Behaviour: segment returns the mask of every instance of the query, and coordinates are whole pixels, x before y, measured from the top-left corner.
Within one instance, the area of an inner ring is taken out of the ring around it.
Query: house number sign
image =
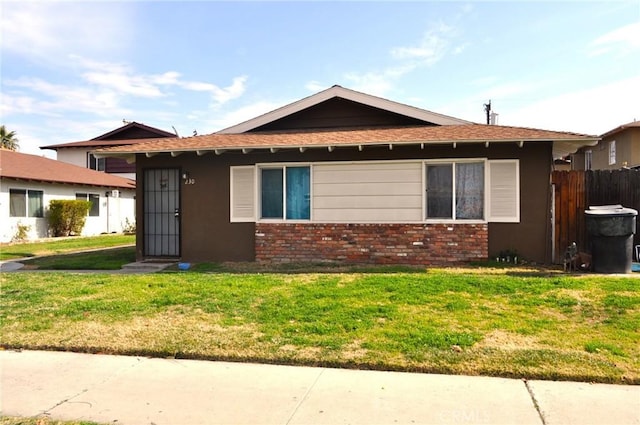
[[[184,184],[187,185],[195,185],[196,181],[194,178],[188,178],[184,180]]]

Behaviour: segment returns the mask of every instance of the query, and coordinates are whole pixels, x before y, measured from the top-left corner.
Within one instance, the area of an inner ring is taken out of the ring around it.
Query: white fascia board
[[[224,129],[216,132],[220,134],[232,134],[243,133],[316,105],[335,97],[338,97],[377,108],[440,125],[470,124],[472,122],[440,114],[359,92],[347,89],[340,86],[334,86],[330,88],[287,105],[239,124]]]

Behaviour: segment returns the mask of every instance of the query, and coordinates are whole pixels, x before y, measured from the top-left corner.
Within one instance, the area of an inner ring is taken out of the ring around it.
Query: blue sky
[[[214,132],[315,93],[334,84],[471,121],[485,122],[483,104],[491,100],[499,124],[599,134],[640,117],[640,1],[486,1],[409,2],[247,1],[65,2],[4,0],[1,4],[1,122],[17,132],[22,152],[55,156],[55,152],[39,150],[39,146],[90,139],[121,126],[124,120],[136,121],[186,136]]]

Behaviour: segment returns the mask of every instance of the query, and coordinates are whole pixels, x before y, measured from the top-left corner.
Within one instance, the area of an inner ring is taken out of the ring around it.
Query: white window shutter
[[[251,166],[243,166],[241,167],[231,167],[230,184],[230,222],[255,222],[255,167]]]
[[[520,192],[519,169],[519,160],[488,160],[489,168],[488,174],[489,180],[488,217],[489,222],[520,222]]]

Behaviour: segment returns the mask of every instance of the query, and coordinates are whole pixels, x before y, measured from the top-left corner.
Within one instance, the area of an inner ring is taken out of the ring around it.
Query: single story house
[[[106,147],[129,145],[137,143],[142,139],[175,137],[175,134],[134,121],[87,141],[81,141],[44,146],[40,149],[48,149],[56,151],[57,155],[56,159],[63,162],[135,180],[136,176],[135,165],[118,158],[95,158],[90,151]]]
[[[589,146],[579,149],[576,153],[571,156],[572,169],[577,170],[613,170],[623,168],[636,168],[640,167],[640,121],[634,121],[629,123],[621,125],[605,133],[600,136],[601,139],[596,146]]]
[[[516,251],[523,258],[537,262],[550,261],[551,207],[550,173],[555,158],[562,158],[583,146],[597,144],[598,137],[564,132],[473,123],[336,86],[214,134],[183,138],[166,138],[96,151],[96,157],[114,157],[137,163],[137,255],[139,259],[166,257],[192,262],[219,261],[297,262],[318,261],[365,263],[444,264],[486,259],[506,250]]]
[[[26,237],[33,239],[49,237],[49,229],[47,217],[47,208],[51,200],[68,199],[90,200],[92,204],[82,235],[96,235],[104,233],[122,232],[127,223],[135,223],[135,181],[73,165],[43,157],[0,149],[0,242],[9,242],[17,235],[19,226],[26,226],[29,230]]]

